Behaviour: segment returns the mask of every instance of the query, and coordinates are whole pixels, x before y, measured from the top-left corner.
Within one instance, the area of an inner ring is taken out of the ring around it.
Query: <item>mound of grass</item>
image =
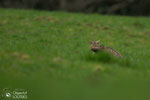
[[[87,54],[86,59],[89,61],[94,61],[98,62],[111,63],[113,61],[114,57],[113,57],[107,53],[106,52],[102,52],[96,53],[90,52],[92,53]]]
[[[113,65],[111,64],[119,64],[119,66],[126,67],[135,67],[134,63],[132,62],[131,62],[130,58],[126,57],[122,57],[122,58],[115,57],[109,54],[110,53],[103,52],[95,53],[91,52],[89,53],[85,56],[85,60],[93,62],[101,63]]]

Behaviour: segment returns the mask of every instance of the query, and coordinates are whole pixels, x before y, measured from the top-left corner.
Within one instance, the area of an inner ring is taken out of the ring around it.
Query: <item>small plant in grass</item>
[[[93,61],[100,62],[108,63],[113,62],[111,61],[116,58],[113,57],[108,53],[102,51],[102,52],[95,53],[91,53],[87,54],[86,59],[90,61]]]

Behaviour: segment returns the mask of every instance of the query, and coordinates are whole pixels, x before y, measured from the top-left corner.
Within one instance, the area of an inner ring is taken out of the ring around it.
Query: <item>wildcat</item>
[[[101,41],[90,41],[90,49],[94,52],[96,53],[101,51],[105,52],[109,52],[107,53],[114,55],[112,56],[121,57],[123,56],[117,51],[112,48],[105,46],[104,45],[99,42]]]

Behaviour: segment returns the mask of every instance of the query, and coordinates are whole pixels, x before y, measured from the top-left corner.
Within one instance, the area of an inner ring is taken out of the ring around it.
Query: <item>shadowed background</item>
[[[7,8],[15,8],[32,9],[50,10],[59,10],[75,12],[80,12],[93,13],[110,14],[128,15],[132,15],[145,16],[150,15],[150,0],[0,0],[0,7]]]

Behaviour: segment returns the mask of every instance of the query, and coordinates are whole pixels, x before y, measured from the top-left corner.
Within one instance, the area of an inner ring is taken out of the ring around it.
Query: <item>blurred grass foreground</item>
[[[26,10],[4,9],[0,8],[0,23],[0,100],[11,99],[13,100],[14,90],[19,89],[23,89],[26,91],[27,99],[32,100],[108,100],[149,100],[150,86],[150,40],[150,28],[149,30],[150,22],[150,18],[141,17],[106,16],[95,14],[69,13],[63,12],[52,12],[32,10]],[[101,43],[107,46],[114,48],[122,54],[124,58],[118,59],[114,58],[106,54],[94,54],[90,51],[89,44],[89,40],[99,40],[100,39]]]

